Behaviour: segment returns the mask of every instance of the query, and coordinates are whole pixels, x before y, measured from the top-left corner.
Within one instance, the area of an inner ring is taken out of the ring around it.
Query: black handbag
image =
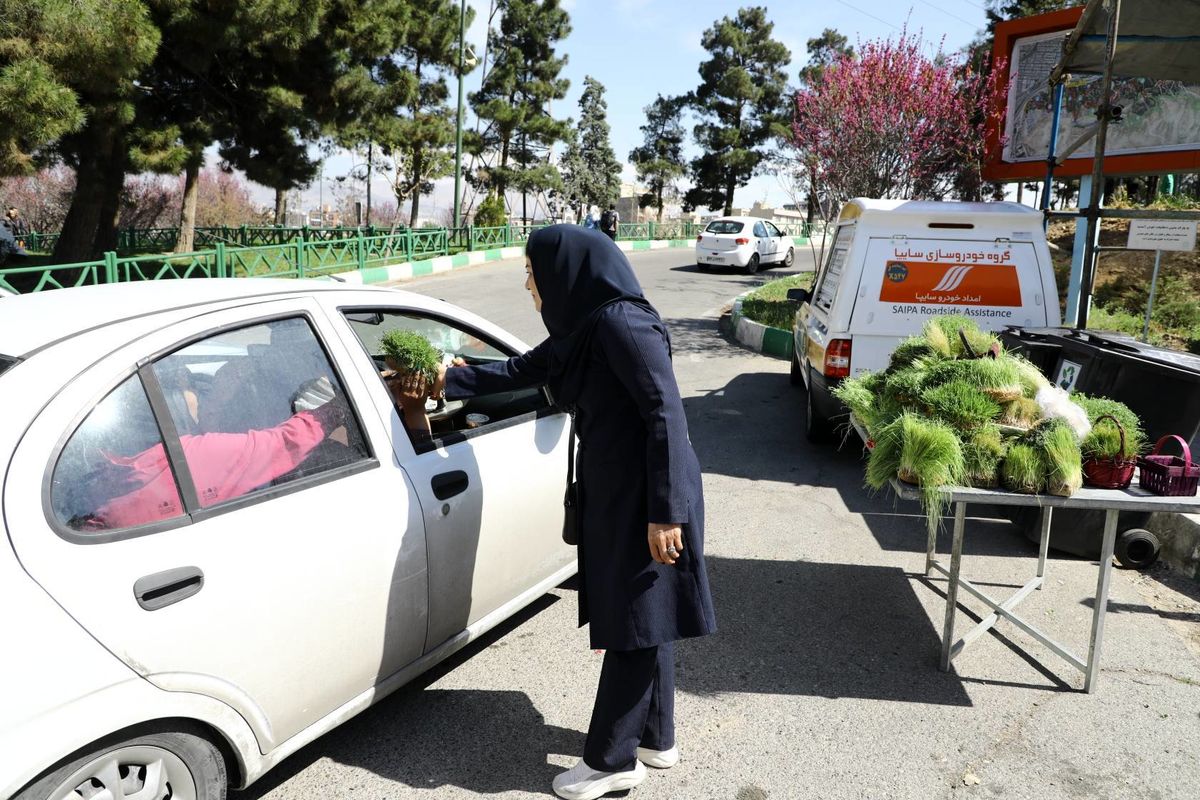
[[[567,483],[563,501],[564,511],[564,519],[562,531],[562,538],[565,544],[574,546],[578,544],[579,520],[578,490],[575,478],[575,419],[572,413],[570,427],[568,449],[568,464]]]

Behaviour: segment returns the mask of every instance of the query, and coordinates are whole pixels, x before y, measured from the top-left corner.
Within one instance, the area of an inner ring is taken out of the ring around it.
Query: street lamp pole
[[[465,22],[466,0],[461,0],[460,15],[460,31],[458,77],[458,95],[456,124],[455,177],[453,215],[455,229],[461,226],[461,184],[463,129],[464,95],[465,43],[466,26]]]

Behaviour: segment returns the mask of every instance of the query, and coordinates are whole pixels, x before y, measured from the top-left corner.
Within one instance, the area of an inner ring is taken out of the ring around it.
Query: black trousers
[[[634,767],[638,746],[656,750],[667,750],[674,746],[674,642],[669,642],[655,647],[626,651],[606,651],[584,753],[584,762],[593,769],[609,772],[627,771]]]

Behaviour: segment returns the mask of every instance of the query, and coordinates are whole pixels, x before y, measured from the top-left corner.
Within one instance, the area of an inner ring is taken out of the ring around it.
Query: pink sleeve
[[[317,417],[309,412],[303,412],[272,428],[241,433],[220,433],[181,438],[188,464],[201,506],[206,507],[246,494],[295,468],[325,439],[326,433]]]

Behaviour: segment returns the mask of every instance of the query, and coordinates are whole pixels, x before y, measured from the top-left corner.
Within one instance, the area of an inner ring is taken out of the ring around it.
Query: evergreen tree
[[[807,40],[806,47],[808,55],[808,63],[800,70],[799,77],[802,84],[808,86],[819,80],[826,69],[844,57],[853,57],[854,49],[849,44],[846,36],[831,28],[826,28],[820,36]]]
[[[568,206],[577,211],[577,219],[582,220],[586,214],[585,190],[587,166],[583,156],[577,131],[573,128],[569,128],[566,133],[564,154],[560,160],[559,167],[562,188],[556,192],[556,200],[559,195]]]
[[[583,168],[578,177],[581,201],[589,205],[597,205],[603,208],[616,200],[620,191],[621,163],[617,160],[610,142],[610,127],[607,120],[607,105],[604,98],[605,87],[593,78],[587,75],[584,82],[584,90],[578,102],[580,110],[579,135],[579,153]]]
[[[773,24],[768,21],[764,7],[741,8],[735,18],[725,17],[703,34],[702,44],[712,57],[700,65],[701,84],[694,94],[694,107],[701,118],[693,133],[704,154],[690,162],[694,186],[684,195],[686,207],[724,208],[724,213],[731,213],[735,189],[744,186],[760,170],[768,143],[787,135],[787,120],[783,98],[786,88],[785,68],[790,61],[790,53],[784,45],[771,38]]]
[[[675,191],[675,181],[685,173],[682,151],[685,133],[680,116],[687,98],[664,97],[660,93],[655,101],[645,108],[646,122],[640,129],[644,135],[643,145],[631,151],[628,157],[637,169],[638,180],[648,184],[649,191],[638,200],[641,207],[652,206],[657,209],[657,222],[662,223],[664,199]]]
[[[471,135],[467,141],[468,151],[477,156],[488,154],[495,158],[494,165],[472,178],[474,183],[503,199],[510,188],[524,192],[561,187],[560,177],[543,153],[567,136],[568,123],[554,119],[550,114],[549,102],[566,96],[569,80],[558,77],[568,58],[555,54],[555,45],[570,33],[569,15],[560,6],[559,0],[499,0],[498,5],[502,15],[500,26],[489,31],[489,49],[495,60],[479,91],[471,95],[471,102],[476,114],[487,127],[480,133]]]
[[[398,107],[412,89],[402,70],[388,67],[406,32],[409,0],[299,5],[268,0],[243,0],[216,14],[202,0],[0,0],[0,119],[0,170],[11,170],[60,161],[77,170],[77,187],[54,255],[59,262],[82,261],[113,247],[126,172],[143,170],[196,173],[204,148],[215,139],[226,162],[282,194],[311,180],[317,166],[307,149],[324,132],[343,129],[370,107]]]
[[[388,66],[398,73],[387,77],[391,85],[399,86],[402,81],[409,81],[397,94],[407,94],[407,98],[393,96],[389,99],[402,101],[398,107],[382,106],[357,121],[339,137],[346,146],[361,146],[373,142],[392,160],[392,185],[397,204],[410,203],[409,226],[415,228],[420,212],[420,198],[432,192],[436,179],[452,174],[452,151],[456,131],[453,111],[448,104],[449,93],[447,75],[457,75],[458,64],[459,6],[455,0],[408,0],[411,6],[405,34],[395,60]],[[467,8],[467,25],[473,20],[474,10]]]

